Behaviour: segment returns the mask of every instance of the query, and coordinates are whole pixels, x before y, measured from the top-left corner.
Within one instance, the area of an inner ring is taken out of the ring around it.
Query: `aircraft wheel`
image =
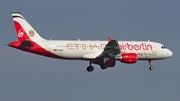
[[[149,70],[154,70],[154,68],[155,67],[151,66],[150,65]]]
[[[88,66],[87,69],[88,72],[92,72],[94,69],[94,67],[92,66]]]
[[[108,66],[105,64],[100,66],[102,70],[103,69],[107,69]]]

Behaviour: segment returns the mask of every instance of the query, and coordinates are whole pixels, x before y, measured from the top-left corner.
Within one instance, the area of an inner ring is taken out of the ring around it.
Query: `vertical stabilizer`
[[[14,25],[16,30],[17,36],[19,41],[22,42],[24,40],[28,40],[37,41],[44,40],[35,30],[23,16],[21,12],[12,12],[13,22],[14,20]]]

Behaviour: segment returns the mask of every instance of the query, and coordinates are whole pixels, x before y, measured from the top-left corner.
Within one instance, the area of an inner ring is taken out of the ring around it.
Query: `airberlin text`
[[[119,45],[120,49],[123,50],[152,50],[152,46],[153,45],[144,43],[136,44],[122,43],[120,44]]]
[[[93,49],[103,50],[105,48],[106,44],[86,44],[72,43],[68,43],[70,44],[66,44],[66,48],[70,50],[95,50]],[[152,50],[152,45],[148,43],[136,43],[138,44],[134,43],[133,44],[131,43],[120,43],[119,46],[120,50]]]

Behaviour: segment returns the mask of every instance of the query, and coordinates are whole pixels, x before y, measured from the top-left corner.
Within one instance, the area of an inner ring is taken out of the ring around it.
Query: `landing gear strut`
[[[148,60],[149,64],[150,65],[149,70],[154,70],[154,67],[152,65],[152,60]]]
[[[90,60],[90,66],[87,67],[87,71],[90,72],[92,72],[94,69],[95,68],[91,65],[92,63]]]

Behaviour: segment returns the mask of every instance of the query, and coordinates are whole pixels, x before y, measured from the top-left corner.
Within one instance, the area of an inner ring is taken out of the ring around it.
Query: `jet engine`
[[[122,53],[124,54],[120,54],[116,56],[116,59],[121,61],[123,63],[131,64],[136,63],[138,58],[137,59],[137,54],[133,53]]]

